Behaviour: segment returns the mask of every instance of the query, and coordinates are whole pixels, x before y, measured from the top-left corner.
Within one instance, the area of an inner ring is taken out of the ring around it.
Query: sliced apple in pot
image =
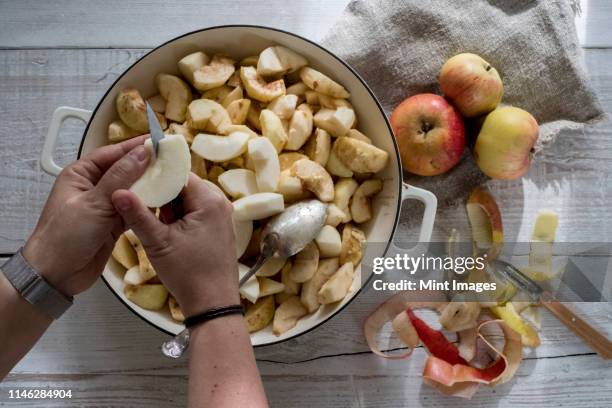
[[[146,206],[153,208],[161,207],[177,197],[181,190],[186,184],[191,165],[191,158],[188,145],[182,135],[166,135],[159,143],[158,151],[156,157],[153,153],[151,138],[145,141],[145,148],[148,149],[151,159],[147,168],[144,173],[132,186],[130,190],[135,193]]]
[[[235,238],[236,255],[238,259],[243,255],[250,241],[253,231],[253,222],[249,220],[238,220],[233,216],[233,227]]]
[[[314,123],[317,127],[328,131],[332,136],[337,137],[345,136],[354,125],[356,120],[355,114],[352,108],[341,107],[334,110],[324,108],[319,110],[314,116]]]
[[[326,202],[332,201],[334,198],[334,188],[333,181],[330,175],[320,164],[308,159],[302,159],[294,163],[291,168],[291,175],[299,178],[306,189],[313,192],[319,200]]]
[[[275,113],[280,119],[285,120],[291,119],[294,113],[297,106],[298,99],[297,95],[287,94],[278,97],[272,101],[268,104],[267,108]]]
[[[284,129],[282,121],[275,113],[267,109],[263,109],[260,114],[260,122],[263,136],[270,140],[279,154],[282,151],[288,139],[288,137]]]
[[[191,90],[187,84],[179,78],[173,75],[165,74],[158,74],[155,79],[156,84],[162,97],[166,100],[165,113],[166,118],[176,122],[183,122],[185,119],[187,107],[192,99],[192,95]]]
[[[383,182],[379,179],[371,179],[363,182],[354,192],[350,205],[350,210],[353,221],[360,223],[366,222],[372,218],[372,210],[370,201],[370,197],[379,193],[383,187]]]
[[[337,229],[329,225],[325,225],[321,230],[315,239],[315,241],[319,249],[319,253],[322,258],[335,257],[339,256],[341,251],[342,243],[340,235]]]
[[[317,128],[313,136],[309,139],[304,147],[304,151],[310,159],[316,162],[325,167],[327,164],[331,150],[331,137],[328,132],[322,129]]]
[[[289,273],[289,277],[292,281],[300,283],[306,282],[313,277],[318,267],[319,261],[319,250],[315,242],[311,242],[301,251],[295,255],[294,261],[291,269]]]
[[[349,98],[350,96],[349,92],[344,87],[325,75],[309,67],[305,67],[300,70],[300,77],[305,84],[311,89],[320,93],[331,96],[335,98]]]
[[[233,202],[234,212],[235,217],[239,220],[257,220],[266,218],[281,212],[284,210],[284,202],[282,194],[265,192],[251,195],[240,199]]]
[[[250,138],[249,134],[241,132],[234,132],[227,136],[221,136],[206,134],[198,134],[195,138],[191,146],[191,150],[205,159],[215,162],[224,162],[239,156],[243,154],[247,149],[247,144]]]
[[[178,68],[181,73],[189,82],[193,84],[194,80],[194,72],[201,68],[209,63],[210,59],[205,53],[199,51],[189,54],[181,59],[178,63]]]
[[[334,148],[337,142],[336,140],[331,150],[325,167],[327,171],[331,174],[336,176],[341,177],[349,178],[353,176],[353,171],[346,166],[337,156]]]
[[[388,164],[389,155],[387,152],[373,145],[351,137],[340,137],[334,144],[333,150],[335,154],[342,163],[352,171],[358,173],[376,173],[382,170]]]
[[[255,276],[251,276],[239,290],[241,296],[246,299],[251,303],[255,303],[259,297],[260,290],[259,289],[259,282]],[[246,266],[238,262],[239,280],[249,271],[249,267]]]
[[[236,199],[251,195],[259,192],[256,181],[256,177],[253,171],[246,169],[232,169],[224,172],[218,177],[218,181],[221,186],[232,198]]]
[[[241,125],[245,123],[247,117],[251,102],[249,99],[241,99],[231,102],[227,107],[227,111],[231,121],[235,125]]]
[[[311,135],[313,128],[313,116],[310,109],[300,109],[295,111],[291,119],[289,126],[288,139],[284,149],[291,150],[297,150],[301,148]],[[302,106],[308,106],[307,104]]]
[[[273,46],[267,48],[260,53],[257,63],[257,72],[263,76],[272,76],[296,71],[304,66],[308,64],[308,62],[304,57],[285,47],[281,46]]]
[[[276,150],[272,143],[268,138],[262,137],[252,138],[248,143],[248,153],[254,167],[255,171],[257,187],[260,192],[273,192],[277,191],[280,177],[280,164]]]
[[[262,297],[268,296],[283,292],[285,288],[284,284],[276,281],[272,279],[264,277],[258,277],[260,288],[260,292],[259,296]]]
[[[223,106],[213,100],[205,99],[198,99],[191,102],[187,108],[186,123],[189,128],[200,130],[205,130],[219,134],[224,134],[232,124],[229,114]]]
[[[317,295],[318,302],[322,304],[328,304],[337,302],[343,299],[348,293],[352,284],[354,275],[354,268],[352,262],[347,262],[340,267],[322,286]]]
[[[254,67],[244,66],[240,70],[240,76],[248,95],[252,98],[262,102],[269,102],[278,97],[286,93],[285,82],[281,79],[268,83],[259,75]]]
[[[202,66],[193,73],[193,84],[196,89],[203,91],[223,85],[231,77],[235,70],[234,64],[234,60],[224,56],[214,55],[209,65]]]

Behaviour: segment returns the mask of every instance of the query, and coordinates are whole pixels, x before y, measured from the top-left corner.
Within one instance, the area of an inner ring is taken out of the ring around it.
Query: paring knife
[[[157,156],[159,147],[159,142],[164,138],[164,134],[160,124],[153,110],[148,102],[146,102],[147,118],[148,118],[149,130],[152,142],[154,154]]]
[[[509,263],[501,260],[496,260],[494,269],[500,276],[513,283],[520,289],[524,291],[535,301],[539,302],[557,317],[557,319],[578,336],[582,341],[588,345],[604,359],[612,359],[612,342],[606,337],[591,326],[560,302],[550,293],[546,291],[537,283]]]
[[[147,115],[151,140],[155,157],[158,156],[160,142],[164,137],[164,133],[154,111],[148,102],[145,102],[146,104]],[[173,218],[172,222],[182,217],[182,200],[180,194],[168,204],[172,212]]]

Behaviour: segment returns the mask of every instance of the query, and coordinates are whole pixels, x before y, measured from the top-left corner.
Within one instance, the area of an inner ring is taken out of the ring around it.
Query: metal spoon
[[[268,259],[276,254],[282,258],[287,258],[296,254],[315,238],[325,224],[327,205],[317,200],[308,200],[296,203],[288,207],[281,213],[273,217],[267,224],[262,233],[262,240],[260,248],[260,255],[256,262],[246,274],[238,281],[241,288],[245,282],[255,274]],[[185,329],[171,340],[162,344],[162,353],[166,356],[172,358],[180,358],[189,345],[189,330]]]

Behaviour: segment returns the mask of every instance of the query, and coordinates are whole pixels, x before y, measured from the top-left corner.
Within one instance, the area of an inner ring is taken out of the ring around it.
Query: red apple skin
[[[393,110],[390,120],[398,145],[402,162],[404,169],[412,173],[423,176],[433,176],[445,173],[459,162],[465,147],[465,128],[463,120],[458,110],[442,97],[434,94],[417,94],[406,99]]]
[[[519,178],[527,172],[531,159],[531,152],[539,136],[539,126],[536,120],[528,111],[512,106],[503,106],[489,113],[484,121],[474,147],[474,155],[479,168],[488,176],[495,179],[508,180]]]
[[[485,114],[496,108],[503,96],[503,84],[498,72],[486,61],[476,54],[464,53],[450,58],[443,66],[439,75],[439,81],[442,92],[459,110],[464,117],[470,118]]]

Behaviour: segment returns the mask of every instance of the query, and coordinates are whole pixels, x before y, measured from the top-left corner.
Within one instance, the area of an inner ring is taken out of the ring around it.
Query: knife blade
[[[157,156],[159,147],[159,142],[164,138],[164,134],[160,124],[157,118],[155,113],[148,102],[146,102],[147,115],[149,127],[149,130],[152,142],[154,154]]]
[[[612,342],[604,335],[598,331],[561,302],[560,302],[550,293],[544,290],[541,286],[508,262],[496,260],[493,270],[499,275],[513,283],[520,289],[526,292],[533,300],[538,301],[547,309],[562,323],[586,344],[589,346],[604,359],[612,359]]]

